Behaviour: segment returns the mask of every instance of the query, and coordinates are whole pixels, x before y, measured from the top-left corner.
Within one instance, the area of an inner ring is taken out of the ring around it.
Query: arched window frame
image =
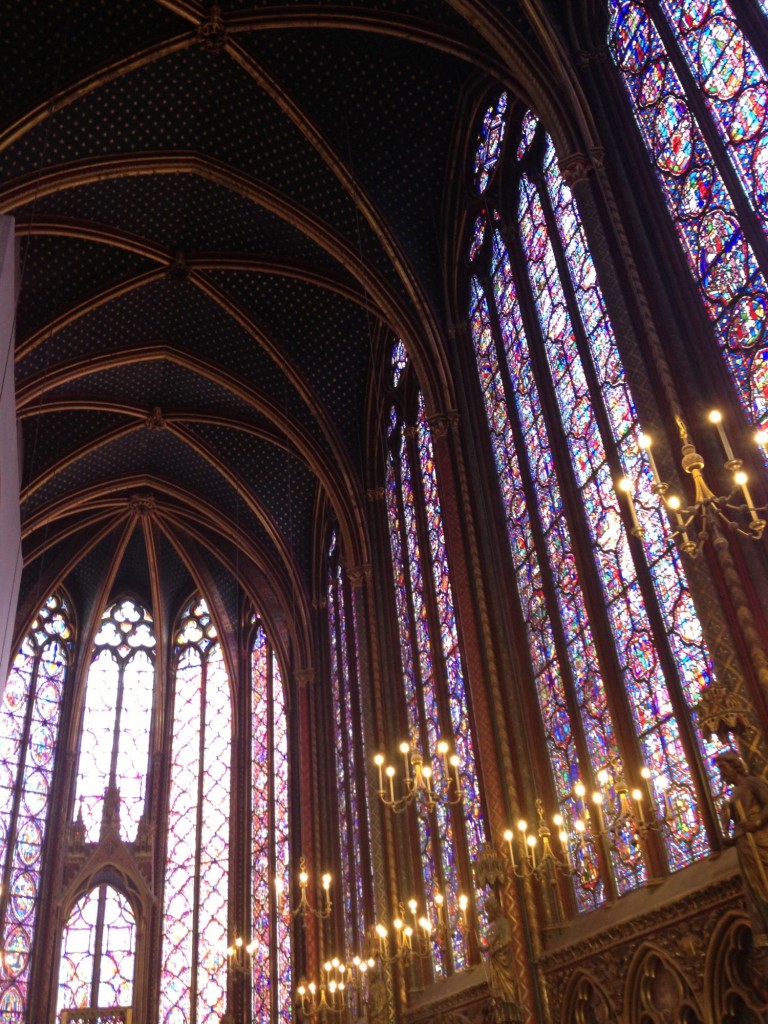
[[[640,731],[641,706],[633,711],[624,687],[600,683],[600,676],[622,678],[611,629],[605,618],[606,595],[601,592],[590,552],[597,542],[579,495],[579,472],[574,473],[552,375],[555,363],[546,343],[560,334],[543,334],[531,270],[516,226],[524,220],[516,197],[525,184],[542,205],[544,236],[551,241],[565,309],[573,327],[576,350],[586,373],[592,412],[615,480],[624,471],[649,492],[651,477],[643,455],[631,440],[640,427],[628,421],[624,435],[606,406],[601,376],[619,356],[615,347],[603,345],[605,367],[593,362],[594,338],[610,328],[602,297],[595,293],[595,267],[590,264],[591,281],[574,283],[566,246],[585,243],[575,204],[559,172],[543,128],[530,120],[533,115],[509,104],[507,136],[468,221],[474,225],[466,245],[469,261],[471,328],[481,366],[481,387],[497,476],[507,497],[507,531],[511,514],[528,517],[527,534],[510,534],[513,570],[532,655],[532,674],[539,712],[550,751],[563,741],[562,757],[552,762],[556,803],[572,828],[577,818],[590,822],[589,811],[576,800],[574,768],[591,790],[605,766],[616,779],[615,757],[625,764],[639,753],[634,736]],[[594,841],[592,855],[584,860],[585,845],[571,843],[570,855],[580,868],[575,880],[577,907],[583,910],[599,904],[609,892],[626,891],[664,869],[665,849],[658,844],[643,863],[630,855],[631,837],[627,834],[616,843],[627,848],[619,856]],[[656,522],[654,551],[645,539],[645,559],[637,543],[624,544],[645,601],[656,649],[662,652],[665,678],[673,674],[675,636],[670,640],[655,604],[666,599],[654,574],[662,560],[671,558],[668,525]],[[677,718],[697,800],[703,806],[709,840],[719,839],[712,812],[712,797],[704,778],[711,765],[689,722],[697,688],[672,680],[670,709]],[[602,671],[595,677],[601,691],[579,691],[577,680],[595,668],[582,658],[574,661],[573,644],[559,611],[569,600],[560,588],[554,553],[558,546],[572,560],[578,576],[573,592],[584,603],[583,610],[571,612],[584,638],[582,617],[594,627],[583,653],[595,642]],[[525,331],[530,359],[516,385],[507,366],[502,319],[510,315],[499,295],[500,238],[518,291],[512,301],[519,331]],[[609,731],[601,738],[592,732],[583,714],[603,691],[607,702],[599,718]],[[565,244],[552,208],[554,190],[561,189],[561,215],[570,220]],[[515,390],[527,379],[526,413],[516,412]],[[623,505],[624,529],[628,535],[633,524]],[[594,292],[584,306],[578,289]],[[636,414],[627,390],[629,420]],[[706,671],[696,678],[706,682],[710,669],[705,657]],[[485,118],[492,117],[496,104],[490,102]],[[679,568],[665,578],[681,579]],[[596,755],[602,743],[604,766]]]
[[[724,367],[747,422],[761,428],[768,424],[768,247],[768,220],[764,198],[768,185],[768,119],[766,115],[768,48],[765,42],[765,4],[762,13],[751,0],[716,0],[710,5],[682,5],[676,0],[611,0],[607,35],[622,98],[633,113],[637,135],[647,156],[654,192],[661,197],[698,295],[699,305],[708,320],[721,357],[718,373]]]
[[[137,937],[137,915],[130,899],[119,887],[103,880],[79,895],[70,909],[62,931],[58,978],[57,1020],[63,1010],[86,1008],[132,1008],[135,996]],[[76,942],[74,952],[79,957],[76,964],[67,942],[68,933],[77,914],[82,921],[83,907],[90,907],[95,898],[95,920],[87,923],[90,932],[87,950],[82,948],[82,942]],[[128,943],[115,942],[116,934],[128,930]],[[116,910],[122,920],[114,920]]]
[[[56,592],[49,597],[31,624],[12,667],[1,704],[0,766],[11,785],[3,788],[10,799],[4,800],[0,857],[0,945],[4,952],[0,966],[0,1016],[11,1024],[22,1024],[26,1019],[30,974],[37,947],[36,928],[45,863],[51,787],[53,782],[62,711],[74,643],[74,622],[70,605],[64,594]],[[27,781],[36,773],[45,775],[45,790],[35,790],[40,805],[35,813],[21,807]],[[52,654],[51,671],[42,672]],[[35,837],[26,835],[31,828]]]
[[[415,857],[418,913],[434,914],[435,894],[443,895],[451,942],[446,942],[440,928],[433,933],[432,968],[437,978],[468,966],[472,951],[462,934],[458,904],[459,895],[472,893],[470,858],[475,859],[485,841],[485,825],[482,812],[466,670],[459,642],[431,437],[423,396],[402,342],[395,342],[390,363],[391,390],[387,407],[385,490],[405,719],[411,745],[437,763],[437,742],[443,738],[460,756],[464,803],[450,807],[440,801],[431,813],[421,809],[416,814]]]
[[[226,1010],[228,979],[227,963],[230,868],[232,845],[231,768],[233,751],[234,711],[229,673],[216,626],[203,598],[196,596],[185,605],[174,632],[173,685],[168,817],[162,918],[163,924],[159,1021],[169,1021],[178,1006],[184,1007],[189,1024],[216,1024]],[[194,840],[191,901],[184,890],[184,879],[190,877],[189,858],[174,861],[175,845],[188,846],[182,835],[175,835],[174,824],[191,818],[194,811]],[[192,758],[183,759],[185,746],[178,742],[184,722],[199,729],[196,744],[192,744]],[[182,692],[197,677],[197,694]],[[186,661],[193,665],[196,658],[200,666],[197,673],[187,671]],[[175,887],[171,882],[174,871],[180,872],[181,880]],[[186,719],[182,718],[183,701],[191,707]],[[191,914],[191,927],[184,925],[184,914]],[[175,913],[179,902],[183,914]]]
[[[328,648],[331,683],[331,706],[335,756],[335,773],[339,820],[338,854],[341,880],[344,939],[348,959],[362,954],[369,922],[367,908],[372,905],[372,873],[369,850],[370,827],[365,772],[366,758],[359,679],[358,626],[355,603],[348,579],[342,568],[340,545],[336,527],[331,527],[326,548],[326,597],[328,617]]]
[[[126,842],[135,842],[140,820],[146,812],[147,789],[152,732],[157,689],[156,666],[156,640],[152,613],[137,599],[126,595],[109,604],[103,612],[93,646],[85,689],[78,745],[79,755],[75,786],[76,814],[83,824],[86,841],[97,842],[104,824],[105,810],[116,802],[116,793],[120,792],[120,835]],[[100,663],[105,660],[114,667],[114,701],[110,700],[99,671]],[[105,739],[103,729],[88,737],[89,724],[106,726],[106,717],[111,719],[110,735]],[[137,674],[134,668],[142,654],[147,663]],[[134,774],[137,758],[143,765],[143,770]],[[88,791],[96,780],[101,782],[94,792]],[[107,790],[113,794],[111,800],[104,800]]]
[[[251,882],[250,939],[256,943],[253,956],[251,1013],[253,1024],[287,1023],[292,1020],[292,918],[289,900],[291,867],[289,818],[290,810],[290,738],[287,695],[277,654],[260,619],[253,615],[249,655],[251,735],[250,757],[251,769],[251,848],[249,862],[252,866]],[[262,827],[266,815],[267,828]]]

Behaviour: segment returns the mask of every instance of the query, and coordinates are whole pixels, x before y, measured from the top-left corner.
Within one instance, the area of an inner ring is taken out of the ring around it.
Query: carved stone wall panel
[[[751,940],[741,878],[735,874],[662,904],[645,914],[636,914],[576,941],[545,953],[538,964],[547,990],[554,1020],[566,1024],[602,1024],[603,1020],[624,1024],[719,1024],[768,1020],[768,987],[756,973],[749,955]]]

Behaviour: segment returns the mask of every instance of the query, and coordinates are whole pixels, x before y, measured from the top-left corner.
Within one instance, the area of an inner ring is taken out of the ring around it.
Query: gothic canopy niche
[[[193,588],[206,591],[220,620],[237,616],[237,581],[285,641],[295,621],[298,658],[310,660],[300,637],[308,635],[312,519],[321,497],[331,502],[350,564],[367,561],[363,529],[365,408],[374,339],[381,333],[406,339],[431,408],[446,403],[451,394],[443,356],[438,353],[442,297],[436,227],[451,175],[457,114],[488,72],[500,74],[481,39],[450,6],[437,0],[334,6],[211,4],[172,1],[65,4],[44,0],[9,9],[4,20],[4,119],[0,129],[0,213],[14,215],[21,244],[21,288],[17,319],[17,391],[24,446],[22,507],[25,563],[18,631],[53,587],[62,583],[78,604],[129,591],[150,604],[159,579],[167,622]],[[105,579],[112,594],[93,594]]]

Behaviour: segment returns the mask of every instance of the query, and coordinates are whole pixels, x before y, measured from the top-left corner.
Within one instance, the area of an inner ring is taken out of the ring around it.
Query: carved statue
[[[374,969],[368,973],[368,989],[366,1003],[368,1024],[383,1024],[388,1019],[387,992],[386,984],[378,969]]]
[[[485,911],[489,924],[486,941],[487,965],[490,991],[496,1008],[496,1020],[500,1023],[519,1021],[519,998],[515,964],[514,960],[512,927],[510,921],[503,915],[501,907],[495,896],[491,893],[485,903]]]
[[[716,762],[723,781],[731,787],[729,800],[730,818],[734,825],[731,841],[737,847],[740,869],[746,892],[755,952],[761,959],[768,957],[768,783],[763,778],[749,775],[741,758],[735,752],[727,752],[717,757]]]

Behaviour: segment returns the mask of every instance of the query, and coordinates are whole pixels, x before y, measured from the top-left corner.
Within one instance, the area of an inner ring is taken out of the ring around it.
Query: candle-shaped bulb
[[[597,778],[600,785],[604,786],[609,783],[610,777],[607,769],[603,768],[598,773]]]
[[[561,831],[558,833],[560,842],[564,845],[567,845],[568,840],[568,836],[565,831]]]
[[[379,768],[384,764],[384,758],[382,754],[379,753],[374,756],[374,762]]]
[[[764,429],[761,429],[756,432],[754,436],[755,442],[759,445],[764,445],[768,444],[768,430]]]
[[[332,965],[330,961],[326,961],[323,966],[323,969],[327,972],[325,973],[330,973],[332,969]]]
[[[710,422],[714,424],[719,424],[722,420],[722,413],[718,410],[715,409],[710,412],[708,417]]]
[[[459,899],[459,907],[462,912],[466,910],[468,905],[468,898],[466,894],[460,894]]]
[[[632,483],[630,479],[626,477],[621,477],[618,482],[618,487],[621,491],[625,493],[629,493],[632,489]]]
[[[284,883],[282,877],[275,877],[274,883],[276,891],[278,896],[282,895],[284,891]]]
[[[308,875],[306,871],[301,871],[299,875],[299,883],[302,888],[306,887],[308,883]]]
[[[238,948],[242,947],[243,943],[243,941],[242,937],[237,937],[235,940],[235,946]]]
[[[602,805],[604,797],[602,793],[596,790],[593,794],[592,799],[595,805]]]
[[[331,964],[334,969],[339,969],[340,965],[340,962],[338,958],[334,957],[331,961]]]
[[[298,987],[297,991],[300,997],[304,996],[306,992],[306,987],[302,984]]]
[[[527,831],[528,827],[527,821],[522,819],[518,821],[517,826],[518,830],[524,833]]]
[[[748,479],[747,474],[743,471],[739,471],[734,474],[734,481],[738,486],[742,486],[746,484]]]
[[[449,748],[447,742],[443,740],[440,740],[437,745],[437,749],[438,753],[442,756],[447,753]]]
[[[631,796],[634,801],[638,802],[642,799],[642,795],[639,789],[632,789]]]
[[[417,901],[413,898],[408,901],[408,906],[411,913],[415,915],[417,908]]]
[[[667,503],[668,507],[675,511],[679,510],[681,506],[681,502],[680,498],[676,495],[672,495],[667,498]]]
[[[647,780],[651,780],[651,772],[648,767],[644,765],[641,769],[640,773],[641,777]]]
[[[652,440],[648,434],[641,433],[638,438],[638,444],[641,449],[649,449],[652,444]]]
[[[386,928],[380,923],[376,923],[376,930],[375,928],[377,934],[381,939],[386,938],[387,932]]]
[[[438,907],[442,907],[444,903],[444,898],[441,892],[436,892],[434,898],[435,903]]]
[[[310,994],[314,996],[314,995],[316,991],[316,985],[314,982],[310,982],[308,987],[309,989]]]
[[[453,754],[449,760],[450,765],[455,768],[460,765],[460,759],[457,754]]]
[[[403,921],[397,917],[393,922],[393,926],[395,930],[399,931],[403,929]]]
[[[328,891],[330,887],[331,883],[331,877],[330,873],[324,873],[322,876],[322,886],[324,890]]]
[[[553,824],[558,828],[563,825],[563,818],[561,814],[557,813],[553,816]]]
[[[231,946],[227,948],[227,955],[231,957],[232,956],[234,955],[235,951],[234,947],[232,946]]]
[[[432,770],[429,765],[425,765],[422,769],[422,774],[425,779],[430,779],[432,774]]]
[[[386,767],[385,772],[388,778],[393,778],[395,774],[395,770],[393,766],[390,765]]]
[[[408,742],[404,741],[399,744],[399,749],[402,754],[406,754],[409,753],[410,747]]]
[[[537,837],[533,834],[527,836],[527,843],[529,847],[533,849],[537,844]]]
[[[506,842],[510,842],[513,838],[513,832],[508,828],[503,834],[503,838]]]
[[[577,819],[574,825],[575,830],[580,834],[584,833],[586,828],[585,824],[581,819]]]
[[[586,791],[584,786],[582,782],[577,782],[574,787],[574,791],[575,795],[579,798],[583,798]]]

